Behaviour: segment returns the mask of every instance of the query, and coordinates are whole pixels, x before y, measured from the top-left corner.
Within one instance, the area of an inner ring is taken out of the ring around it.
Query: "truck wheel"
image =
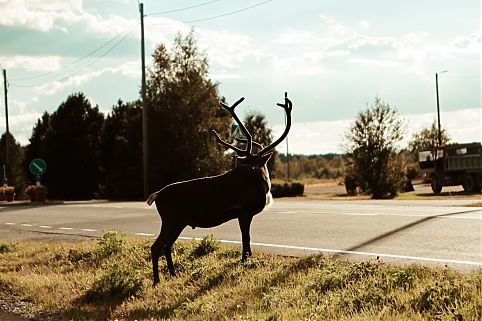
[[[465,192],[477,192],[477,187],[478,189],[474,175],[468,174],[466,174],[464,178],[463,187]]]
[[[442,188],[441,180],[440,180],[438,175],[436,174],[432,174],[431,177],[431,186],[433,193],[435,193],[437,194],[441,192]]]

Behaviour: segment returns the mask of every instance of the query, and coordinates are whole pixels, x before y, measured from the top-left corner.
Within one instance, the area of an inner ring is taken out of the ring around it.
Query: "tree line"
[[[97,106],[93,106],[82,92],[72,94],[52,113],[45,112],[34,126],[27,146],[21,146],[12,135],[9,140],[9,165],[6,172],[10,185],[15,185],[17,194],[21,195],[26,185],[33,183],[36,178],[29,173],[28,166],[33,158],[43,158],[47,163],[47,172],[42,178],[42,183],[47,186],[49,199],[81,199],[98,198],[121,199],[139,199],[143,198],[142,155],[142,107],[140,101],[126,102],[119,99],[108,115],[104,115]],[[215,130],[228,138],[231,120],[219,106],[219,101],[226,101],[219,93],[218,84],[208,78],[209,63],[206,54],[198,50],[193,31],[186,36],[177,35],[171,50],[162,44],[157,47],[152,57],[153,64],[147,74],[147,102],[150,106],[149,131],[149,193],[154,191],[172,182],[222,173],[233,166],[233,159],[223,146],[217,144],[210,130]],[[362,191],[379,198],[395,195],[410,166],[415,160],[414,155],[419,148],[430,148],[433,143],[433,128],[417,133],[408,148],[400,149],[397,145],[404,133],[403,125],[396,111],[377,97],[372,105],[360,113],[346,134],[344,155],[289,155],[290,179],[319,178],[331,179],[352,177]],[[272,131],[267,127],[265,116],[254,111],[245,117],[244,121],[254,140],[265,146],[273,142]],[[288,163],[285,155],[275,153],[268,166],[273,177],[287,179]],[[5,165],[5,148],[0,148],[0,160]],[[4,147],[6,143],[6,133],[0,138],[0,146]],[[446,142],[449,136],[444,132],[443,138]]]

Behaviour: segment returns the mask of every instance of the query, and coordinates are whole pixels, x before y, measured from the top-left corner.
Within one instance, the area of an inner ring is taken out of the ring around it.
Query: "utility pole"
[[[9,128],[8,115],[8,111],[7,86],[7,82],[6,69],[3,69],[4,87],[5,108],[6,123],[5,150],[5,154],[4,175],[4,180],[3,184],[6,185],[8,184],[7,178],[6,169],[8,169],[9,161]]]
[[[441,128],[440,115],[439,97],[438,84],[438,73],[435,74],[436,84],[436,94],[437,110],[438,128],[438,145],[441,146],[442,144]],[[445,70],[439,73],[444,73],[448,71],[446,70]]]
[[[143,138],[143,194],[146,199],[150,191],[149,168],[149,132],[148,128],[149,120],[149,108],[148,103],[146,97],[146,86],[145,63],[145,55],[144,32],[144,12],[143,3],[139,3],[140,18],[141,24],[141,53],[142,83],[141,87],[142,103],[142,116]]]

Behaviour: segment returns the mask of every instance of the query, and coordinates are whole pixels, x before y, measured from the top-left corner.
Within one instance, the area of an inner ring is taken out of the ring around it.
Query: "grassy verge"
[[[161,280],[156,288],[151,287],[150,240],[124,237],[118,233],[106,233],[100,240],[75,244],[0,243],[0,293],[29,303],[30,311],[61,320],[318,320],[480,320],[482,316],[482,271],[462,274],[449,269],[435,269],[414,265],[401,267],[374,262],[352,263],[317,255],[300,258],[286,258],[257,253],[245,264],[240,263],[240,253],[237,248],[221,246],[211,237],[198,242],[177,242],[174,247],[174,259],[178,275],[174,278],[168,276],[164,261],[160,260]]]

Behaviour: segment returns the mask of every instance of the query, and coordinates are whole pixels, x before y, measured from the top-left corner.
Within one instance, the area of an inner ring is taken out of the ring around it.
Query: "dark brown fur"
[[[247,139],[242,140],[246,145],[246,149],[242,149],[226,142],[214,131],[213,132],[218,142],[236,152],[241,166],[221,175],[190,180],[171,184],[150,195],[147,202],[150,206],[154,201],[162,221],[160,235],[151,247],[151,252],[153,267],[154,286],[159,282],[158,261],[160,256],[164,254],[170,275],[175,275],[171,254],[172,245],[186,226],[197,227],[214,227],[236,218],[238,219],[242,237],[242,259],[243,263],[251,254],[250,243],[250,226],[253,216],[261,212],[271,200],[270,190],[271,186],[268,170],[266,164],[272,154],[271,152],[288,134],[291,124],[291,116],[292,104],[285,93],[285,104],[276,104],[286,111],[286,127],[282,135],[274,142],[264,148],[252,140],[252,136],[234,112],[235,107],[245,99],[240,99],[231,106],[221,102],[220,105],[226,109],[238,124]],[[261,148],[256,155],[251,152],[253,144]]]
[[[233,219],[238,219],[241,231],[243,244],[242,261],[246,260],[251,254],[249,233],[252,217],[262,211],[270,199],[270,183],[268,171],[264,163],[261,167],[243,165],[221,175],[190,180],[171,184],[152,194],[148,199],[149,206],[154,200],[162,222],[160,235],[151,247],[153,267],[154,284],[159,283],[158,262],[160,255],[164,254],[170,275],[175,275],[171,254],[171,247],[182,231],[186,226],[207,228],[217,226]],[[267,155],[263,161],[267,161],[271,155]]]

